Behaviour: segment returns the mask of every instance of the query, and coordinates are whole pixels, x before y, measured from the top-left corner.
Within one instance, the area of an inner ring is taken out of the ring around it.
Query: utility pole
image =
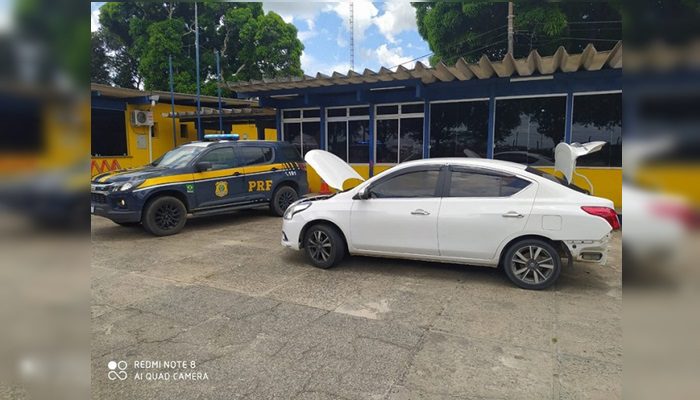
[[[200,105],[201,107],[200,98],[200,77],[199,42],[198,17],[198,13],[197,2],[194,3],[195,21],[195,47],[196,69],[196,105],[197,127],[197,136],[199,141],[203,140],[203,133],[201,124]]]
[[[513,40],[514,32],[513,21],[514,17],[513,12],[513,2],[509,0],[508,5],[508,12],[507,21],[508,29],[507,33],[508,47],[508,51],[507,49],[508,54],[513,55]]]
[[[355,71],[354,70],[355,65],[354,52],[354,2],[351,0],[349,3],[350,11],[349,16],[350,38],[349,46],[350,52],[351,70]]]

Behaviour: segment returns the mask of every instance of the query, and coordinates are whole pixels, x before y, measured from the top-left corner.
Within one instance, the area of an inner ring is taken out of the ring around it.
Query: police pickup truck
[[[308,191],[306,166],[296,148],[286,142],[218,140],[210,139],[236,139],[236,135],[206,135],[206,141],[189,143],[171,150],[152,163],[141,168],[110,172],[93,177],[91,183],[91,214],[107,218],[120,225],[131,226],[140,224],[153,235],[164,236],[177,233],[184,227],[188,213],[197,216],[224,213],[268,204],[274,214],[282,216],[287,207]]]

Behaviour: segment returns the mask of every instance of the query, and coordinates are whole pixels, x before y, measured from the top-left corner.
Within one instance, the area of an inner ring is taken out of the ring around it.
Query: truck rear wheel
[[[187,213],[186,207],[180,200],[175,197],[169,196],[162,196],[150,201],[146,207],[142,219],[142,223],[145,229],[150,233],[157,236],[163,236],[172,235],[180,232],[186,223]]]

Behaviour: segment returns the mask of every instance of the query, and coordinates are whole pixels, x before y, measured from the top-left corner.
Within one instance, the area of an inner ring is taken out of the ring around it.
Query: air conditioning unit
[[[154,122],[153,121],[153,116],[152,112],[148,111],[138,110],[134,110],[131,115],[131,124],[135,126],[152,126]]]

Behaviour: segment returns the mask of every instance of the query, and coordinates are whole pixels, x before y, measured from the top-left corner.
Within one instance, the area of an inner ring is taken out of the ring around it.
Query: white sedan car
[[[341,191],[335,194],[302,199],[292,204],[285,213],[283,220],[282,245],[297,250],[304,249],[311,263],[319,268],[328,268],[338,263],[347,254],[401,258],[497,267],[502,265],[508,277],[518,286],[528,289],[543,289],[556,282],[562,267],[562,259],[605,263],[610,230],[619,229],[619,222],[612,201],[590,195],[568,183],[574,173],[576,157],[595,150],[595,146],[562,144],[556,153],[563,160],[556,163],[567,179],[559,179],[523,165],[498,160],[465,158],[434,158],[403,163],[365,181],[348,165],[333,154],[319,150],[310,151],[305,158],[329,186]]]

